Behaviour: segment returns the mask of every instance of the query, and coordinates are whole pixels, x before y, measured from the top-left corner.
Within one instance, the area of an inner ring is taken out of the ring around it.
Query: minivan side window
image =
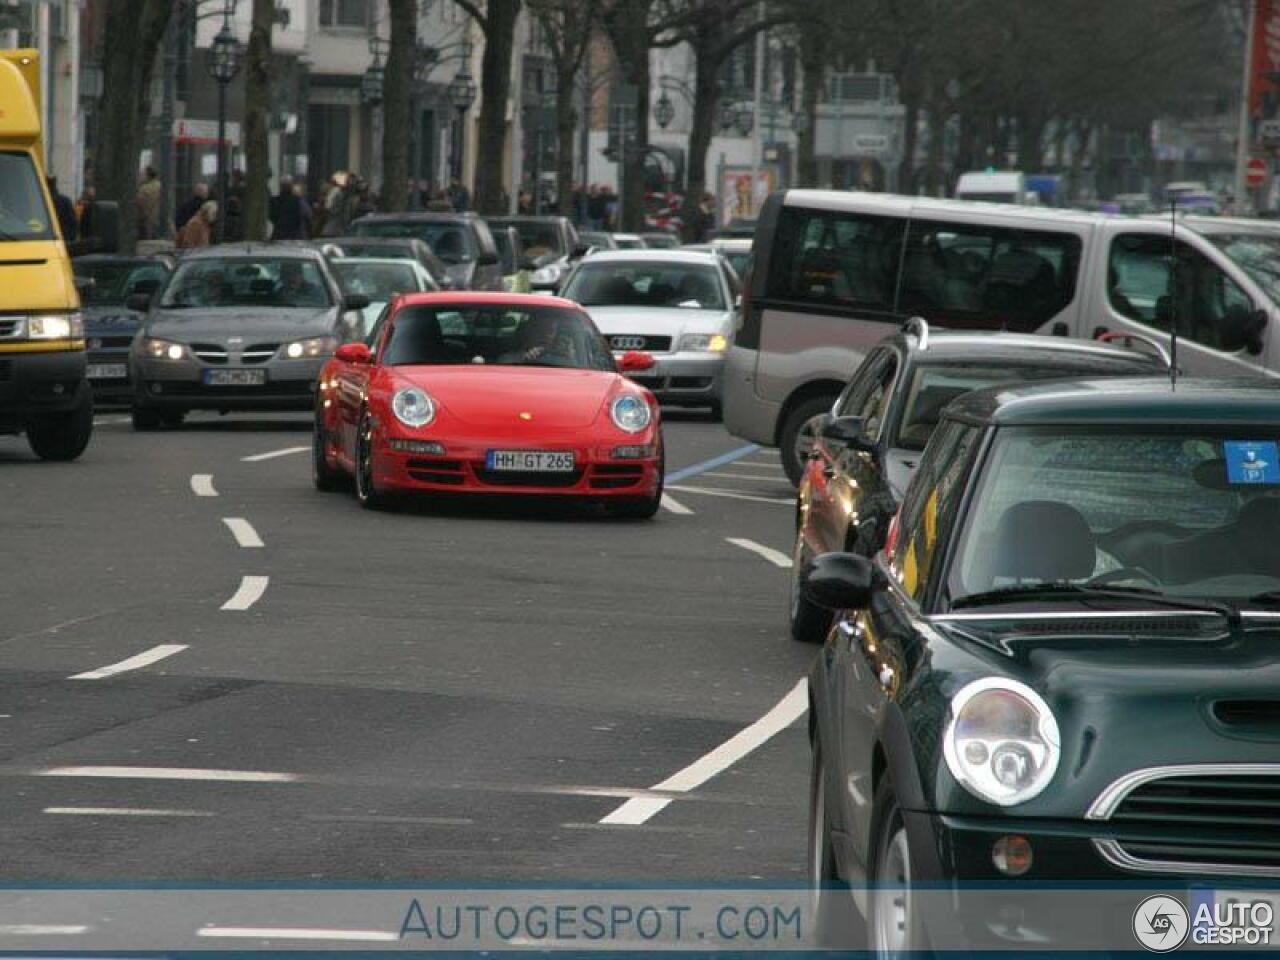
[[[769,270],[768,287],[770,297],[803,303],[852,307],[892,312],[905,221],[899,218],[784,206],[779,214]]]
[[[930,321],[973,328],[992,328],[1028,332],[1039,328],[1074,300],[1082,246],[1080,238],[1073,234],[947,222],[914,221],[909,233],[902,271],[899,313],[923,316]]]
[[[1171,300],[1171,258],[1169,237],[1149,234],[1121,234],[1112,241],[1108,263],[1108,296],[1111,307],[1122,315],[1168,333],[1176,309],[1178,335],[1215,349],[1224,349],[1221,335],[1224,318],[1233,310],[1253,311],[1254,305],[1246,293],[1218,267],[1200,252],[1181,241],[1177,241],[1177,304]]]

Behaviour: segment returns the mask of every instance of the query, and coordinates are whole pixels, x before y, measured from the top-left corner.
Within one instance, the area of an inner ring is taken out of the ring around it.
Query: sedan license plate
[[[249,386],[260,386],[266,384],[266,370],[205,370],[204,375],[204,384],[212,386],[232,386],[236,387]]]
[[[575,468],[575,456],[573,452],[488,450],[486,457],[486,469],[493,471],[536,472],[572,472]]]
[[[127,377],[127,365],[123,363],[88,364],[86,372],[87,378],[91,380],[102,380],[123,379]]]

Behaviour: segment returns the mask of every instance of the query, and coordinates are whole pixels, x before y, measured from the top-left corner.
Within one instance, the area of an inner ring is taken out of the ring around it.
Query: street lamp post
[[[228,190],[226,156],[226,103],[227,87],[238,74],[240,66],[240,45],[231,27],[231,8],[228,4],[224,9],[224,21],[221,29],[212,41],[208,71],[218,85],[217,172],[218,193],[217,197],[220,208],[215,227],[217,240],[221,242],[225,234],[224,228]]]
[[[465,115],[475,101],[477,91],[475,83],[470,74],[467,59],[464,59],[458,73],[448,86],[449,99],[457,113],[457,130],[454,140],[454,176],[461,181],[463,161],[463,136]]]

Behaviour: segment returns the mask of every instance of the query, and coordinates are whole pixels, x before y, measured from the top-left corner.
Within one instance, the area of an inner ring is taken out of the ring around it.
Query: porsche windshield
[[[322,308],[332,306],[329,292],[316,262],[297,258],[201,258],[181,262],[166,288],[160,303],[161,308],[178,309],[196,307],[206,308],[245,307]]]
[[[1076,430],[1007,427],[998,433],[984,466],[982,483],[968,512],[947,585],[951,603],[979,594],[1040,584],[1118,587],[1177,596],[1238,600],[1280,589],[1280,427],[1233,427],[1221,430]]]
[[[557,308],[515,308],[499,305],[437,307],[409,306],[397,313],[382,360],[386,365],[456,365],[460,364],[561,367],[612,371],[617,367],[602,337],[586,317],[576,312]]]

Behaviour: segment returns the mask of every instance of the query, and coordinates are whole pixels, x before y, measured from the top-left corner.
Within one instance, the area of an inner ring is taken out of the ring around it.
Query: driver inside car
[[[499,363],[535,363],[558,366],[575,366],[578,362],[574,341],[569,332],[556,317],[544,316],[533,316],[518,330],[517,345],[514,350],[505,353],[499,358]]]

